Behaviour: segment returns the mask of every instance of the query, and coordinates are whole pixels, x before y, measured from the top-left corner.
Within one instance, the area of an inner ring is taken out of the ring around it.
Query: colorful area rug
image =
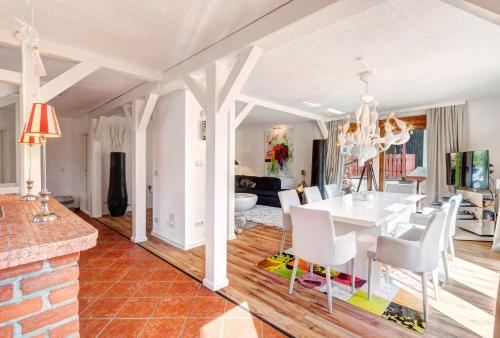
[[[417,332],[423,333],[425,329],[425,325],[423,313],[418,309],[421,309],[421,300],[417,297],[401,288],[394,283],[386,283],[381,281],[378,286],[374,286],[372,299],[368,300],[366,280],[356,277],[355,282],[355,293],[351,294],[350,289],[352,275],[336,271],[331,271],[331,279],[333,282],[333,296],[336,298],[381,317],[399,324]],[[311,274],[306,262],[300,260],[296,276],[298,282],[305,287],[314,289],[320,292],[326,293],[327,288],[326,281],[326,273],[323,267],[315,265]],[[280,256],[274,256],[265,259],[257,264],[258,267],[277,275],[290,280],[295,258],[293,255],[285,253]]]

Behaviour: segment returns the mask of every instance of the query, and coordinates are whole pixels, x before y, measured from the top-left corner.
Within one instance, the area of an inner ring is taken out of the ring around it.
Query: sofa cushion
[[[273,177],[258,177],[256,181],[257,184],[255,188],[257,189],[268,190],[272,190],[277,191],[281,190],[281,181],[279,178]]]

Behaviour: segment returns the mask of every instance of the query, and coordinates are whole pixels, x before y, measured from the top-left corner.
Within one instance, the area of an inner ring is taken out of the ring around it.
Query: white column
[[[226,77],[227,70],[221,63],[216,62],[207,67],[207,93],[206,97],[207,129],[206,164],[206,227],[205,262],[205,277],[202,283],[211,290],[217,290],[228,285],[227,272],[227,245],[228,203],[228,141],[229,111],[219,111],[219,94]]]
[[[227,193],[228,199],[228,227],[227,225],[228,237],[226,237],[230,240],[236,238],[234,231],[235,226],[234,217],[235,212],[234,205],[235,201],[234,197],[235,187],[235,133],[236,128],[235,125],[235,109],[236,105],[235,102],[230,107],[228,124],[229,122],[228,135],[228,189]]]
[[[105,117],[101,117],[98,119],[93,119],[90,121],[88,149],[88,159],[87,157],[88,165],[88,191],[90,199],[90,204],[89,208],[90,216],[97,218],[102,216],[102,148],[100,138],[100,125]]]
[[[20,87],[20,119],[19,130],[17,131],[16,140],[20,135],[21,131],[28,118],[31,111],[32,104],[37,100],[39,92],[40,79],[35,73],[34,62],[31,47],[25,42],[21,42],[22,68],[22,83]],[[41,159],[40,146],[36,145],[32,147],[31,156],[31,178],[34,182],[33,193],[36,194],[41,190]],[[25,182],[30,175],[29,170],[29,166],[30,156],[28,146],[23,146],[21,161],[21,194],[26,194],[26,186]]]
[[[132,213],[132,234],[131,239],[134,243],[147,241],[146,230],[146,150],[146,130],[132,129],[132,146],[133,150],[132,155],[132,192],[133,196]]]

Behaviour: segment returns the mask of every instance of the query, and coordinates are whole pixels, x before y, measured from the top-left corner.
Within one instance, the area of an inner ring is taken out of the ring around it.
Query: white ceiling
[[[35,7],[35,26],[38,30],[41,41],[41,48],[43,52],[43,39],[48,39],[52,41],[100,54],[155,70],[163,71],[215,43],[256,20],[289,1],[285,0],[155,0],[140,1],[136,0],[31,0]],[[12,30],[19,29],[19,24],[15,21],[14,16],[30,21],[30,11],[26,9],[28,1],[0,0],[0,27]]]
[[[362,55],[374,72],[370,85],[370,92],[380,104],[379,110],[389,110],[458,100],[500,96],[500,27],[438,0],[387,0],[386,2],[267,52],[262,57],[243,90],[243,94],[330,117],[339,117],[325,111],[330,108],[351,112],[359,105],[359,97],[363,88],[356,74],[364,69],[354,60]],[[193,0],[150,0],[143,2],[128,0],[56,0],[46,1],[34,0],[36,11],[36,25],[40,33],[42,52],[44,39],[101,54],[147,68],[162,71],[212,44],[287,2],[287,0],[219,0],[207,1]],[[140,81],[118,72],[100,69],[51,101],[60,115],[77,117],[89,112],[140,84]],[[299,123],[306,119],[263,108],[255,108],[243,125]],[[0,28],[17,29],[13,16],[22,17],[26,1],[0,0]],[[16,49],[0,47],[0,68],[20,71],[20,52]],[[48,81],[72,66],[73,62],[44,58],[49,75],[42,80]],[[303,101],[318,102],[322,107],[316,108],[305,105]]]
[[[403,108],[450,101],[496,96],[500,95],[500,27],[449,5],[438,0],[390,0],[351,17],[277,48],[264,54],[243,90],[244,94],[332,117],[339,117],[325,111],[331,107],[351,113],[360,104],[359,97],[364,89],[356,74],[364,69],[355,59],[361,55],[374,72],[370,85],[370,92],[380,104],[379,110]],[[303,100],[322,104],[320,108],[312,108],[304,104]]]

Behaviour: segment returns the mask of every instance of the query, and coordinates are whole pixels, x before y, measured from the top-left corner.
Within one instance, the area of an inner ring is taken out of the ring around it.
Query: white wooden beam
[[[40,95],[39,100],[42,102],[47,102],[75,84],[92,73],[99,69],[100,65],[94,62],[90,61],[85,61],[76,65],[71,68],[45,84],[40,88]]]
[[[498,25],[500,25],[500,2],[497,0],[442,0],[442,1],[462,10]]]
[[[102,55],[85,50],[71,47],[67,45],[54,42],[44,38],[40,44],[40,54],[73,61],[94,61],[103,67],[127,74],[133,77],[147,81],[160,81],[162,78],[162,72],[157,70],[151,69],[120,60],[119,58]],[[0,43],[12,46],[20,46],[20,42],[15,37],[15,32],[0,28]]]
[[[328,137],[328,129],[325,122],[322,120],[318,120],[316,121],[319,129],[322,135],[323,139],[327,139]]]
[[[254,68],[263,52],[261,48],[254,46],[249,46],[239,53],[228,77],[225,82],[224,86],[221,91],[219,99],[219,111],[225,111],[230,103],[234,103],[236,94],[240,93],[251,72]]]
[[[194,96],[204,111],[205,109],[206,111],[206,87],[201,81],[194,77],[190,74],[187,74],[183,79],[186,84],[191,92]]]
[[[318,120],[323,121],[327,119],[324,116],[317,114],[298,109],[268,101],[245,95],[237,95],[237,100],[243,102],[247,102],[247,103],[251,102],[259,106],[265,107],[271,109],[280,111],[294,115],[306,118],[313,120]]]
[[[21,73],[4,69],[0,69],[0,82],[4,82],[19,85],[21,84]]]
[[[0,98],[0,108],[19,102],[19,94],[15,93],[16,94],[11,94],[1,97]]]
[[[239,127],[239,126],[243,121],[250,113],[255,106],[255,103],[251,102],[246,103],[246,104],[235,118],[234,127],[235,129]]]
[[[141,130],[145,131],[148,125],[152,115],[155,106],[158,99],[158,95],[156,94],[150,94],[146,99],[144,109],[141,115],[141,118],[138,125],[138,129]]]
[[[205,255],[205,275],[203,284],[212,290],[217,290],[228,285],[227,270],[228,200],[228,158],[229,142],[228,138],[229,120],[229,111],[218,111],[218,98],[226,79],[227,70],[225,66],[220,63],[215,62],[207,68],[207,95],[206,99],[207,131],[206,156],[206,224]]]

